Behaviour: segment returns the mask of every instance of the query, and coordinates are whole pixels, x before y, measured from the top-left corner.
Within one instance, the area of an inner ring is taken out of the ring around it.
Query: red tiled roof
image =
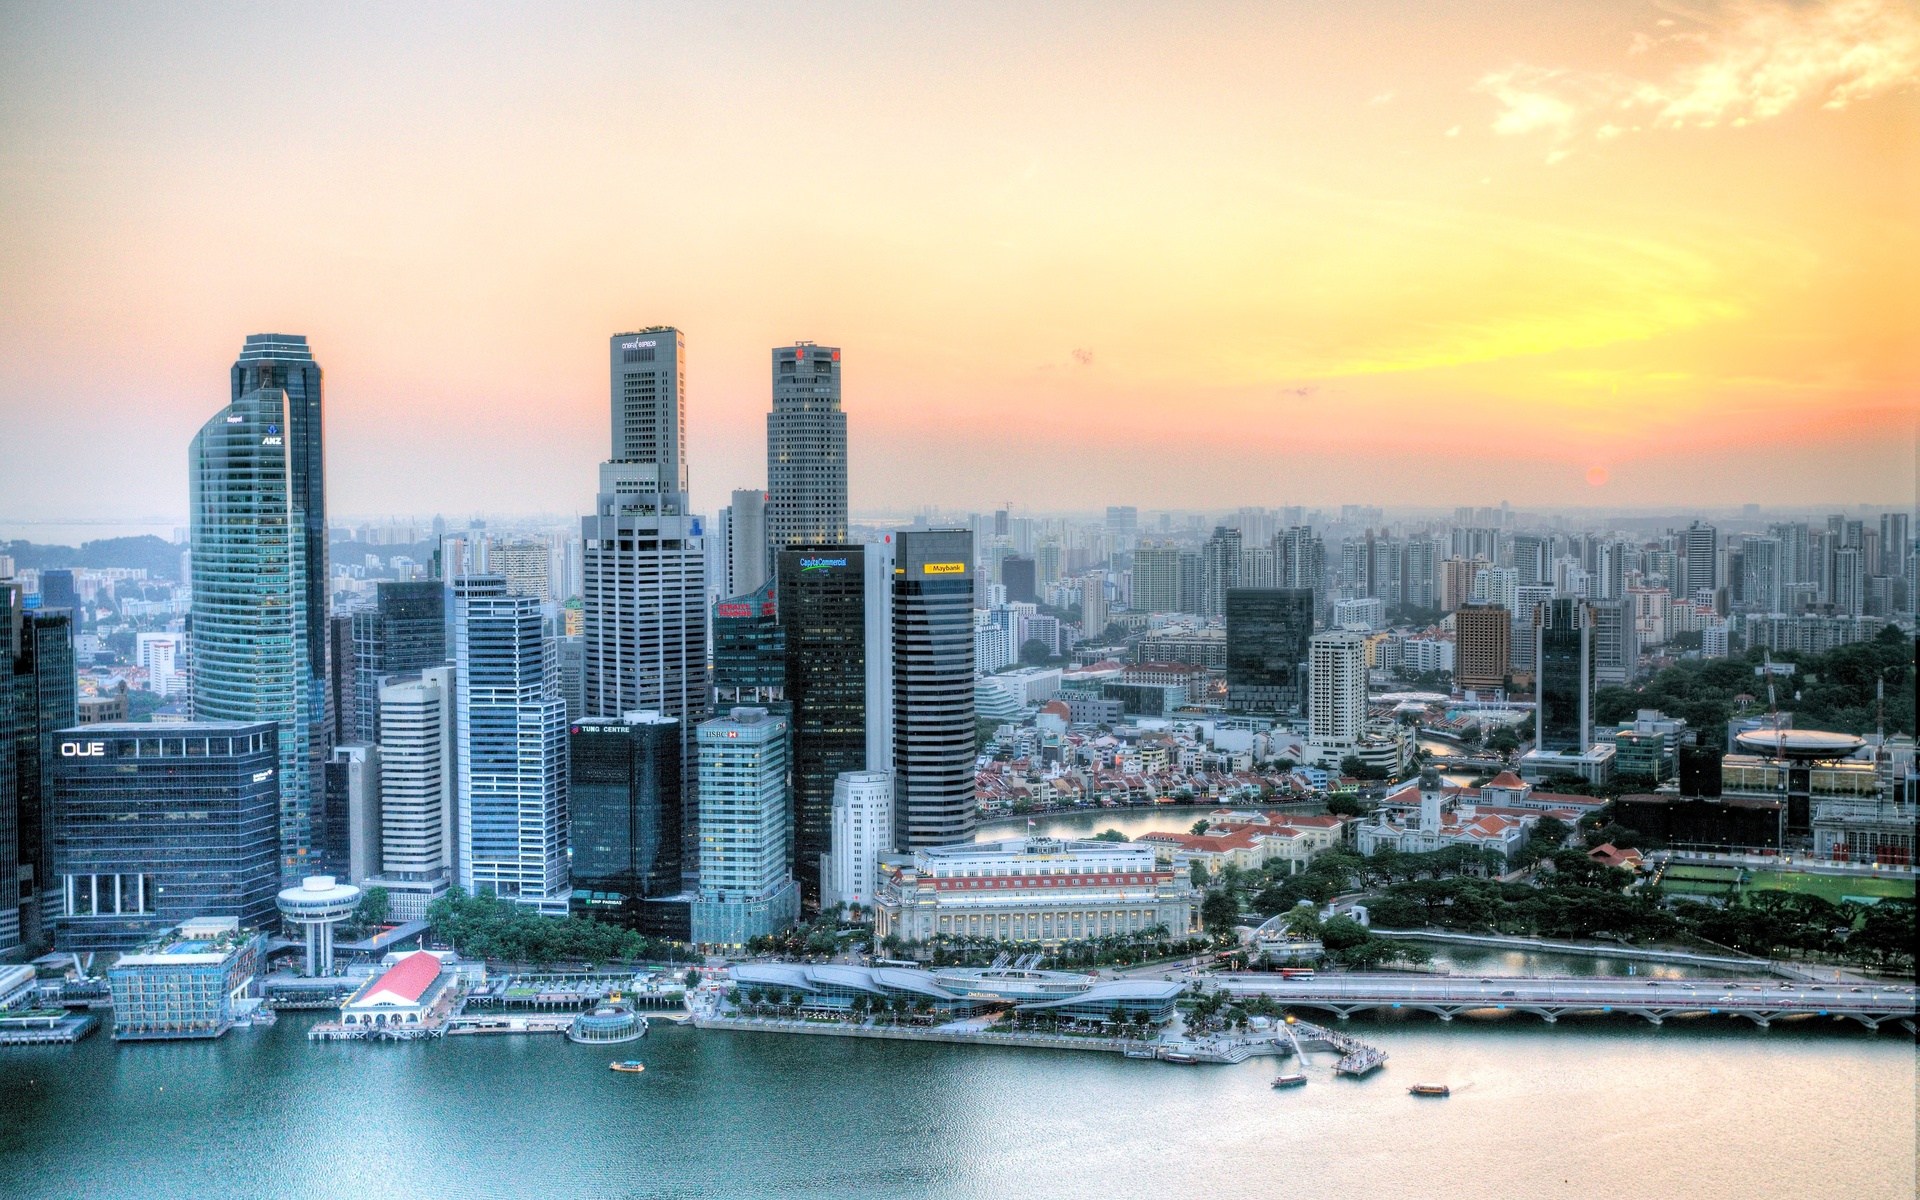
[[[402,958],[392,967],[364,994],[367,999],[388,991],[408,1002],[417,1002],[442,972],[442,964],[434,955],[425,951],[418,951]]]
[[[1525,783],[1511,771],[1503,771],[1493,779],[1483,786],[1506,789],[1520,789],[1526,787]]]

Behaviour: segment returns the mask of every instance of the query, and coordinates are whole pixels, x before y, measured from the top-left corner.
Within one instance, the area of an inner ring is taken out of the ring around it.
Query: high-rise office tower
[[[1456,649],[1455,681],[1465,688],[1496,688],[1502,686],[1511,668],[1511,610],[1504,605],[1483,604],[1464,606],[1455,612]]]
[[[800,890],[788,871],[789,809],[787,798],[787,721],[760,708],[739,707],[724,718],[707,721],[699,727],[701,825],[699,890],[691,911],[692,936],[697,945],[740,948],[755,937],[768,935],[792,925],[799,915]]]
[[[1590,604],[1593,634],[1595,684],[1625,685],[1637,678],[1640,652],[1635,606],[1629,599],[1599,601]]]
[[[0,901],[0,954],[18,945],[43,942],[60,899],[54,882],[50,774],[56,751],[55,731],[77,724],[77,677],[72,632],[72,611],[24,608],[25,592],[19,583],[0,581],[0,868]]]
[[[458,769],[458,693],[455,668],[438,664],[415,673],[383,676],[378,689],[381,785],[379,874],[368,883],[388,889],[391,917],[402,921],[423,919],[430,903],[447,892],[456,875],[459,798]]]
[[[50,778],[54,837],[55,946],[80,953],[124,951],[186,919],[237,916],[243,925],[259,927],[272,919],[277,884],[280,824],[278,722],[198,722],[183,724],[117,723],[70,727],[54,735],[64,752],[55,757]]]
[[[552,593],[551,544],[543,539],[522,538],[494,543],[490,548],[488,570],[505,578],[509,595],[529,596],[542,601],[550,599]]]
[[[343,612],[329,616],[325,628],[328,641],[326,674],[325,733],[326,745],[338,745],[355,742],[355,732],[358,722],[352,647],[352,615]]]
[[[777,567],[778,607],[784,640],[785,696],[791,710],[792,834],[792,872],[809,904],[820,901],[818,866],[830,847],[830,819],[836,778],[848,771],[890,768],[892,670],[888,615],[892,592],[890,547],[882,544],[795,547],[780,552]],[[971,645],[971,608],[966,631]]]
[[[378,581],[373,605],[352,613],[353,734],[351,740],[365,745],[382,741],[380,687],[385,676],[415,673],[445,664],[448,659],[446,642],[445,589],[439,580]]]
[[[682,887],[680,737],[675,721],[656,713],[627,713],[620,721],[587,720],[571,727],[569,760],[573,901],[576,911],[605,916],[629,928],[641,928],[644,901],[678,894]]]
[[[720,594],[724,596],[742,595],[756,591],[772,577],[768,545],[766,515],[767,493],[757,489],[733,491],[726,513],[726,527],[723,546],[726,570]]]
[[[350,744],[333,746],[323,767],[322,786],[315,791],[324,797],[324,806],[316,805],[315,847],[325,845],[325,872],[358,885],[380,870],[381,838],[380,755],[378,746]]]
[[[317,370],[272,359],[244,360],[236,368],[236,389],[244,377],[251,385],[202,427],[190,446],[193,685],[193,711],[196,719],[240,722],[273,721],[279,726],[280,876],[291,884],[311,872],[313,787],[324,742],[325,653],[311,650],[311,638],[324,638],[325,583],[318,584],[322,618],[315,622],[309,607],[316,590],[308,576],[315,559],[307,544],[311,523],[299,500],[318,486]],[[297,457],[292,424],[296,410],[303,414],[306,457]],[[311,378],[312,391],[297,401],[287,389],[291,383]]]
[[[837,904],[872,906],[877,890],[877,857],[891,850],[893,832],[891,771],[849,771],[836,780],[831,813],[831,851],[821,866],[824,908]]]
[[[1531,633],[1535,640],[1536,749],[1586,751],[1592,740],[1592,703],[1595,687],[1595,652],[1592,617],[1584,600],[1562,597],[1540,604],[1535,611],[1535,623]]]
[[[566,915],[569,903],[566,787],[567,723],[552,640],[543,635],[540,601],[534,598],[509,596],[501,576],[465,576],[455,581],[457,730],[459,772],[459,884],[471,894],[485,892],[556,915]]]
[[[1510,643],[1514,672],[1529,675],[1535,670],[1536,639],[1533,633],[1537,607],[1553,599],[1554,589],[1550,584],[1523,584],[1515,589],[1515,597],[1510,626]]]
[[[1696,521],[1689,525],[1683,538],[1684,562],[1681,595],[1690,601],[1703,591],[1710,595],[1720,584],[1718,573],[1719,538],[1717,527]]]
[[[1224,616],[1227,591],[1240,586],[1241,548],[1241,535],[1238,529],[1218,525],[1202,548],[1204,579],[1203,614],[1209,616]]]
[[[785,699],[786,675],[785,631],[780,620],[776,584],[771,578],[753,592],[715,602],[713,617],[713,710],[721,713],[739,705],[765,707],[781,716],[789,712]]]
[[[1103,636],[1109,621],[1109,608],[1107,594],[1107,575],[1105,571],[1096,569],[1088,573],[1082,581],[1081,598],[1082,617],[1081,621],[1082,637],[1089,639],[1099,639]]]
[[[1134,553],[1132,610],[1153,613],[1163,613],[1180,611],[1180,552],[1177,547],[1167,544],[1141,545]]]
[[[1226,600],[1226,668],[1229,703],[1234,708],[1263,712],[1298,713],[1305,703],[1309,639],[1313,634],[1314,600],[1311,589],[1242,589],[1229,590]]]
[[[684,341],[676,329],[657,327],[609,339],[614,438],[612,460],[602,464],[595,514],[583,518],[583,609],[585,717],[617,721],[627,712],[653,711],[674,719],[682,744],[682,863],[693,862],[697,818],[697,750],[691,730],[707,706],[705,559],[702,523],[689,513],[684,439],[685,409]]]
[[[1357,748],[1366,726],[1367,669],[1365,663],[1365,640],[1357,631],[1335,630],[1313,635],[1309,641],[1309,748],[1320,763],[1336,766]]]
[[[841,354],[839,349],[801,342],[771,351],[773,407],[767,419],[766,540],[770,557],[791,546],[841,544],[847,541],[847,422],[841,407]]]
[[[306,779],[315,779],[328,754],[330,725],[326,711],[330,642],[325,636],[329,613],[329,538],[326,502],[322,373],[304,336],[270,333],[247,335],[237,359],[230,368],[230,402],[237,406],[250,391],[284,392],[284,452],[290,502],[303,528],[301,555],[305,597],[304,607],[308,734],[303,744],[309,763]],[[249,716],[222,715],[226,719],[254,719]],[[283,872],[288,861],[283,845]]]
[[[895,546],[892,621],[896,848],[906,850],[971,841],[976,825],[972,604],[973,541],[968,530],[935,529],[901,531]]]
[[[48,569],[40,572],[39,583],[42,609],[67,611],[77,616],[82,603],[75,587],[73,573],[71,569]]]
[[[1038,603],[1036,564],[1034,559],[1017,555],[1008,555],[1000,560],[1001,581],[1006,589],[1006,598],[1009,603]]]

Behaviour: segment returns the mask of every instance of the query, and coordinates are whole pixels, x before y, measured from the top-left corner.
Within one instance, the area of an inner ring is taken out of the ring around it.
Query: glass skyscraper
[[[701,945],[737,947],[791,925],[799,912],[799,891],[788,870],[787,722],[761,708],[739,707],[724,718],[707,721],[697,729],[701,777],[700,886],[691,910],[692,940]]]
[[[896,848],[907,850],[972,841],[977,821],[974,767],[977,746],[974,709],[973,540],[970,530],[906,530],[897,535],[892,604],[894,759],[898,787],[895,805]]]
[[[74,726],[58,732],[52,778],[57,949],[67,952],[125,951],[191,917],[235,917],[245,926],[261,926],[274,919],[279,841],[278,730],[275,723],[200,722],[188,724],[117,723]]]
[[[324,660],[317,671],[309,639],[325,629],[310,620],[309,520],[297,501],[313,481],[297,482],[290,424],[295,406],[283,384],[248,388],[202,427],[190,446],[193,709],[197,719],[242,722],[272,721],[278,725],[281,878],[291,883],[312,872],[312,784],[317,749],[323,741]],[[275,380],[296,376],[265,361],[251,368],[249,378]]]
[[[1584,600],[1562,597],[1540,603],[1535,610],[1535,626],[1530,632],[1535,641],[1536,677],[1536,749],[1585,751],[1591,743],[1592,725],[1591,706],[1594,693],[1595,651],[1591,616]]]
[[[1299,712],[1307,700],[1307,666],[1314,621],[1314,592],[1304,588],[1235,588],[1225,592],[1226,671],[1230,705],[1238,709],[1280,713]]]
[[[632,713],[620,721],[591,720],[572,725],[569,738],[572,900],[576,911],[610,917],[631,928],[642,928],[642,901],[677,894],[681,889],[680,832],[681,797],[680,738],[676,720],[653,713]]]
[[[25,608],[21,585],[0,580],[0,864],[19,863],[16,871],[0,870],[0,952],[21,944],[43,942],[57,899],[53,887],[49,775],[55,751],[54,732],[76,722],[77,683],[70,611]]]
[[[831,815],[836,778],[843,772],[865,770],[867,763],[866,584],[862,545],[833,545],[783,549],[777,556],[778,605],[786,640],[785,695],[792,708],[792,871],[808,903],[820,901],[820,859],[830,851]]]
[[[375,605],[352,614],[352,665],[354,696],[354,741],[364,744],[380,742],[379,689],[382,677],[420,672],[446,663],[445,588],[440,580],[414,581],[380,581],[375,585]]]
[[[544,636],[540,600],[530,596],[508,596],[503,576],[477,575],[455,579],[457,728],[459,755],[459,883],[470,894],[486,892],[563,917],[569,906],[567,814],[567,723],[553,640]]]

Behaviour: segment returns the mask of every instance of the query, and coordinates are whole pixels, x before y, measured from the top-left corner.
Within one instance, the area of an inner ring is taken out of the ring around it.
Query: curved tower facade
[[[273,387],[251,389],[212,417],[190,443],[193,682],[193,706],[196,719],[246,722],[271,721],[278,725],[280,876],[290,884],[306,876],[313,852],[312,757],[319,716],[314,707],[323,678],[314,677],[309,642],[307,528],[297,502],[290,453],[288,391]]]

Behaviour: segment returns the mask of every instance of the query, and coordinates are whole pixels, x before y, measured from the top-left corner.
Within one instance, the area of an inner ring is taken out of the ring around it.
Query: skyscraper
[[[1163,613],[1180,611],[1180,550],[1171,544],[1141,545],[1134,553],[1133,569],[1132,610],[1153,613]]]
[[[17,871],[0,869],[0,952],[22,943],[42,942],[60,900],[54,885],[50,775],[55,754],[55,732],[77,723],[77,682],[70,610],[24,609],[24,591],[18,583],[0,581],[0,865],[18,863]]]
[[[1358,748],[1367,717],[1367,674],[1365,662],[1365,640],[1358,632],[1335,630],[1313,635],[1309,642],[1309,749],[1320,763],[1335,766]]]
[[[456,669],[439,664],[412,674],[382,676],[377,695],[380,714],[381,829],[379,874],[367,882],[388,890],[391,916],[402,921],[423,919],[429,904],[449,889],[457,869],[459,778]]]
[[[308,756],[307,780],[316,779],[328,753],[327,686],[330,643],[325,635],[329,612],[329,537],[326,505],[322,373],[304,336],[270,333],[245,336],[241,352],[230,369],[230,402],[237,407],[248,392],[283,392],[285,470],[290,503],[303,530],[300,567],[305,596],[303,608],[306,700],[305,717],[310,727],[301,747]],[[255,719],[221,713],[222,719]],[[194,614],[199,617],[198,588]],[[282,846],[283,871],[288,857]]]
[[[643,901],[676,894],[681,890],[680,831],[681,799],[680,736],[673,720],[654,713],[629,713],[619,721],[588,720],[571,727],[569,761],[573,899],[575,910],[609,917],[630,928],[641,928]]]
[[[1314,597],[1311,589],[1292,588],[1232,589],[1226,595],[1226,668],[1229,704],[1237,709],[1281,713],[1299,712],[1306,700],[1308,645],[1313,633]]]
[[[713,710],[720,713],[741,705],[765,707],[783,716],[789,712],[785,699],[786,675],[785,633],[780,620],[775,583],[770,578],[754,591],[715,602],[713,620]]]
[[[788,872],[787,722],[759,708],[739,707],[724,718],[707,721],[699,727],[701,825],[699,891],[691,910],[692,938],[699,945],[741,947],[753,938],[782,930],[798,919],[800,891]]]
[[[841,350],[801,342],[771,351],[773,407],[767,418],[767,467],[766,540],[770,557],[791,546],[841,544],[847,541],[847,422],[841,407]]]
[[[375,604],[352,614],[352,668],[355,722],[352,740],[364,744],[381,742],[379,682],[386,676],[414,673],[446,663],[445,589],[439,580],[401,581],[380,581],[375,585]]]
[[[1036,589],[1036,564],[1034,559],[1017,555],[1008,555],[1000,561],[1001,579],[1006,589],[1006,598],[1009,603],[1037,603],[1039,598]]]
[[[726,568],[720,594],[724,596],[741,595],[756,591],[772,577],[767,535],[766,510],[768,494],[758,489],[734,490],[726,512],[727,522],[724,547]]]
[[[890,649],[885,612],[890,603],[891,582],[885,569],[890,559],[884,544],[795,547],[780,551],[777,564],[778,608],[784,638],[786,699],[791,707],[791,767],[793,786],[793,873],[808,903],[819,902],[819,860],[830,849],[830,820],[836,778],[845,772],[892,767],[882,755],[889,737],[888,704],[893,683],[888,670]],[[968,638],[971,645],[971,613],[968,609]]]
[[[893,580],[894,757],[897,786],[895,805],[896,848],[909,849],[971,841],[976,825],[972,604],[973,540],[965,529],[905,530],[898,535]]]
[[[837,778],[832,802],[830,855],[822,865],[822,906],[838,904],[872,906],[877,890],[877,856],[891,850],[893,833],[892,777],[890,771],[849,771]]]
[[[570,896],[567,867],[566,744],[567,724],[553,643],[543,635],[540,602],[534,598],[509,596],[502,576],[465,576],[455,581],[457,729],[459,753],[459,883],[470,894],[485,892],[556,915],[566,915]]]
[[[1717,527],[1695,520],[1686,530],[1683,538],[1684,562],[1681,596],[1690,601],[1703,591],[1711,595],[1719,585],[1718,566],[1719,537]]]
[[[1240,586],[1240,575],[1242,542],[1240,530],[1219,525],[1202,548],[1204,580],[1201,612],[1208,616],[1224,616],[1227,591]]]
[[[691,730],[707,705],[705,555],[701,521],[689,513],[684,439],[685,405],[684,341],[676,329],[655,327],[610,338],[614,440],[612,460],[602,464],[595,514],[583,518],[583,609],[585,717],[615,721],[628,712],[653,711],[674,719],[682,742],[682,781],[697,779],[697,750]],[[693,861],[697,821],[696,786],[683,786],[682,863]]]
[[[1496,688],[1502,686],[1511,668],[1511,610],[1503,605],[1469,605],[1456,610],[1456,647],[1455,683],[1468,688]]]
[[[1536,674],[1536,749],[1585,751],[1592,741],[1592,702],[1595,685],[1592,619],[1583,600],[1562,597],[1540,604],[1535,610],[1534,626]]]
[[[324,636],[325,582],[320,583],[321,622],[310,619],[312,555],[307,544],[311,523],[299,500],[316,487],[318,433],[309,425],[304,435],[306,460],[296,459],[292,420],[297,407],[307,421],[318,413],[317,370],[265,358],[236,365],[235,388],[245,379],[253,384],[202,426],[190,446],[193,708],[196,719],[239,722],[274,721],[279,727],[280,870],[289,884],[312,872],[312,782],[318,771],[316,752],[324,743],[324,649],[316,660],[310,639]],[[296,404],[286,387],[311,377],[315,390]]]

